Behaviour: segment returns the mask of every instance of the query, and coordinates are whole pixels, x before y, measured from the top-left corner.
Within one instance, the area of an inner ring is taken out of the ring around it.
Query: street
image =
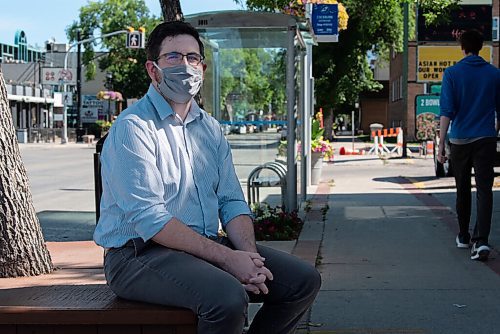
[[[21,155],[29,176],[34,205],[42,224],[45,237],[50,241],[90,240],[95,223],[94,183],[93,174],[93,156],[95,145],[69,143],[65,145],[57,144],[28,144],[20,145]],[[376,192],[382,190],[395,196],[404,191],[393,179],[383,176],[389,173],[395,177],[405,177],[407,181],[445,202],[447,206],[454,207],[454,180],[450,178],[436,179],[433,175],[433,161],[431,157],[424,158],[416,155],[414,159],[406,160],[393,159],[389,160],[381,160],[375,156],[341,156],[335,155],[335,174],[333,178],[337,184],[354,183],[357,178],[372,178],[379,181],[373,184],[376,187],[365,192]],[[243,194],[247,195],[247,177],[254,168],[263,163],[275,160],[280,135],[273,132],[238,135],[232,134],[227,136],[232,148],[236,172],[242,186]],[[261,188],[261,201],[266,201],[273,205],[280,205],[280,188]],[[342,145],[350,148],[351,142],[335,142],[337,153]],[[372,202],[382,201],[387,195],[372,195]],[[335,187],[335,196],[340,195],[341,188]],[[500,185],[500,177],[495,180]],[[360,189],[358,184],[352,189]],[[71,229],[67,226],[70,221]],[[345,190],[350,191],[348,186]]]

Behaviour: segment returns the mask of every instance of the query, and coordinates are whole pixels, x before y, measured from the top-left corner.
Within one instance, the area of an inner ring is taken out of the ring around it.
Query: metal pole
[[[403,144],[402,148],[403,150],[402,155],[403,159],[407,157],[407,142],[406,138],[408,130],[408,49],[409,27],[409,5],[406,0],[403,4],[403,23],[404,27],[403,34],[403,65],[402,78],[403,120]]]
[[[124,33],[128,33],[128,30],[121,30],[106,34],[96,37],[89,38],[84,40],[77,41],[77,42],[70,45],[65,55],[64,62],[64,70],[66,71],[68,67],[68,56],[70,51],[73,47],[78,46],[84,43],[90,42],[112,36]],[[66,101],[62,101],[64,102],[63,115],[63,134],[61,138],[61,144],[65,144],[68,140],[67,135],[67,106]],[[63,88],[63,96],[64,98],[67,91],[67,85],[64,81]]]
[[[288,31],[286,79],[287,105],[287,179],[286,209],[289,213],[297,208],[297,184],[295,156],[295,109],[295,51],[294,40],[296,33],[296,26],[289,26]]]
[[[300,184],[300,188],[301,200],[304,201],[307,199],[307,161],[309,158],[309,151],[307,146],[305,140],[308,135],[310,136],[309,131],[307,131],[307,121],[306,121],[309,117],[306,106],[308,105],[307,98],[307,89],[308,91],[307,82],[307,54],[305,49],[300,52],[300,95],[299,99],[300,103],[300,117],[302,122],[301,131],[301,159],[300,163],[301,167]]]
[[[63,112],[63,131],[61,139],[61,144],[65,144],[68,142],[67,129],[67,107],[66,98],[67,86],[64,82],[63,87],[63,105],[64,103]],[[66,59],[67,58],[67,54],[65,58]]]
[[[311,185],[311,162],[310,158],[311,146],[311,118],[313,114],[313,98],[314,94],[313,92],[312,69],[312,45],[306,42],[306,72],[304,80],[305,86],[307,87],[306,92],[306,106],[304,114],[305,114],[304,118],[305,136],[303,140],[305,148],[307,149],[306,154],[306,163],[305,167],[307,172],[306,177],[306,185],[309,186]]]
[[[213,51],[213,61],[214,65],[213,73],[214,79],[213,102],[214,117],[219,121],[222,121],[222,116],[220,98],[221,83],[220,74],[220,54],[218,49]]]
[[[81,43],[79,43],[77,47],[77,83],[76,87],[77,95],[77,123],[78,129],[81,129],[82,125],[81,118],[81,72],[82,69],[81,64]],[[77,41],[80,42],[81,38],[81,32],[79,28],[77,31]]]
[[[353,109],[351,117],[352,138],[352,150],[354,153],[354,142],[355,132],[354,119],[354,115],[355,111]]]

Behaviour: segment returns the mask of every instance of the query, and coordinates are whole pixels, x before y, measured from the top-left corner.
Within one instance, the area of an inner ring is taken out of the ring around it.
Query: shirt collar
[[[154,84],[150,84],[148,91],[146,95],[151,103],[152,103],[161,120],[163,120],[169,116],[174,114],[174,112],[169,104],[161,94],[157,91],[153,85]]]
[[[146,95],[156,110],[161,120],[163,120],[169,116],[174,115],[174,112],[169,103],[165,99],[155,88],[151,83],[148,90]],[[186,118],[186,124],[198,118],[202,118],[201,110],[197,103],[193,99],[191,102],[190,110]]]

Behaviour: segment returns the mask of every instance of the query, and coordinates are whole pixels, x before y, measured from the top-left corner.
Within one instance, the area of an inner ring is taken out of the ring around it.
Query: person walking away
[[[450,125],[449,141],[451,146],[451,166],[456,184],[456,209],[459,228],[459,232],[456,238],[456,245],[460,248],[468,248],[472,246],[470,259],[484,261],[488,259],[490,253],[489,236],[491,226],[493,203],[494,162],[496,151],[496,144],[500,123],[500,70],[487,62],[478,55],[483,45],[483,38],[480,32],[476,30],[469,30],[462,33],[459,39],[464,58],[454,65],[446,69],[444,73],[440,101],[440,133],[438,159],[443,164],[447,159],[445,152],[445,139]],[[476,216],[476,222],[471,236],[469,230],[471,215],[471,181],[472,167],[475,172],[477,209]]]

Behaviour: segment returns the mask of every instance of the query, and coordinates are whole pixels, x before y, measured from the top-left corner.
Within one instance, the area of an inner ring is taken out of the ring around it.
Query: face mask
[[[163,96],[177,103],[186,103],[199,92],[202,84],[202,79],[203,73],[202,69],[193,67],[185,64],[161,69],[155,62],[154,64],[162,73],[163,77],[161,81],[158,85],[159,90]]]

